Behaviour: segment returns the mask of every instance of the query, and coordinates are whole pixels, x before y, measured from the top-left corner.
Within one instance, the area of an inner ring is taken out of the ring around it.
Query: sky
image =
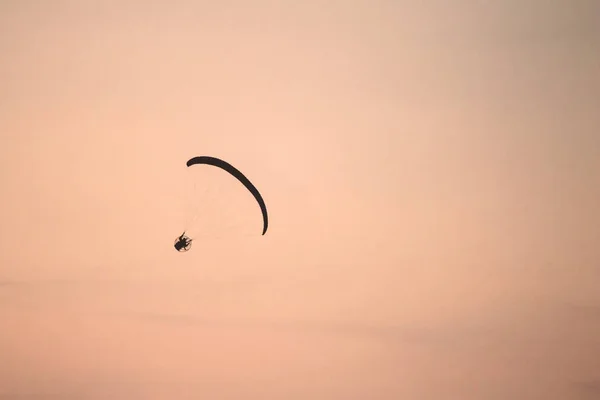
[[[193,399],[554,400],[600,399],[600,135],[600,4],[593,0],[418,1],[414,0],[190,1],[0,0],[0,4],[0,388],[0,399]],[[186,169],[186,160],[199,154],[220,157],[242,170],[261,191],[270,213],[269,231],[263,236],[259,209],[242,186],[224,172],[207,168]],[[189,252],[176,253],[172,241],[185,229],[193,229],[195,239]]]

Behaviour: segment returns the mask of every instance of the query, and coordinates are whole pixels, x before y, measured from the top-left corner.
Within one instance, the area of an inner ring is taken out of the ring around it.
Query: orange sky
[[[600,211],[600,67],[598,2],[582,0],[553,5],[540,1],[241,1],[6,1],[0,3],[0,173],[2,196],[0,242],[0,399],[284,399],[555,400],[600,398]],[[270,228],[263,238],[258,207],[240,185],[219,171],[185,169],[185,161],[196,154],[222,157],[241,169],[261,190],[270,212]],[[171,245],[183,228],[195,195],[198,199],[197,239],[189,253],[178,254]]]

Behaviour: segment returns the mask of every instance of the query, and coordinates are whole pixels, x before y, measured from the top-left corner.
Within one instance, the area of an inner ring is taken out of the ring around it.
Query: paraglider
[[[183,232],[180,236],[176,238],[174,245],[175,249],[180,252],[185,252],[189,250],[191,246],[192,239],[188,238],[190,237],[185,236],[185,232]]]
[[[264,236],[268,228],[268,217],[266,205],[259,191],[243,173],[224,160],[218,158],[207,156],[198,156],[190,159],[186,162],[187,167],[191,167],[195,165],[209,165],[217,167],[227,172],[234,177],[251,193],[258,204],[262,214],[263,223],[262,232]],[[192,238],[185,236],[185,232],[177,238],[174,245],[176,250],[180,252],[190,250]]]

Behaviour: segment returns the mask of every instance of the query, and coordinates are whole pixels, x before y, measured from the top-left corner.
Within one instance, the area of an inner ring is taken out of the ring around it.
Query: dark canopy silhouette
[[[218,167],[228,172],[242,183],[252,194],[258,203],[262,212],[263,220],[263,227],[262,236],[266,233],[268,226],[268,217],[266,205],[259,191],[243,173],[225,161],[214,157],[206,156],[199,156],[190,159],[186,163],[188,167],[199,164],[204,164]]]

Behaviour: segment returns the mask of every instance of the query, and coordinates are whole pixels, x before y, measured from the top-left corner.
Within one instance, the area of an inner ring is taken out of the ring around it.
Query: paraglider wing
[[[188,167],[198,164],[204,164],[218,167],[228,172],[242,183],[252,194],[258,203],[262,212],[263,220],[263,229],[262,236],[266,233],[268,226],[268,217],[266,205],[259,191],[243,173],[225,161],[214,157],[206,156],[199,156],[190,159],[186,163]]]

